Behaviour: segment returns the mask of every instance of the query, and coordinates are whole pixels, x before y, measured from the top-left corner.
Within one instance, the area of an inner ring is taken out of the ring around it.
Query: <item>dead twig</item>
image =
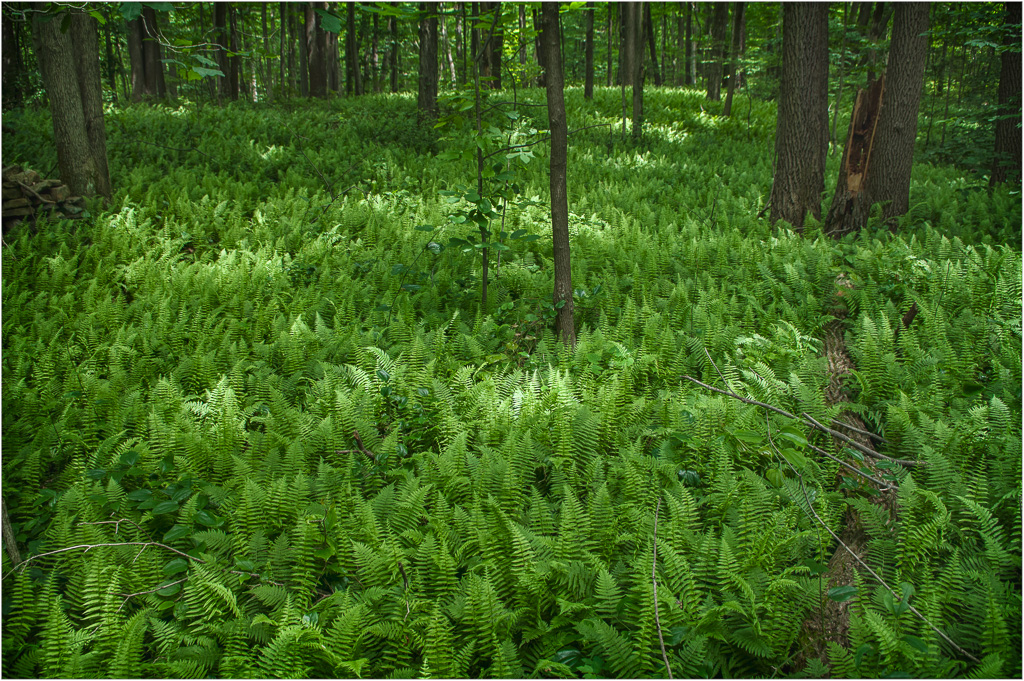
[[[805,412],[799,417],[786,411],[760,401],[742,397],[733,392],[716,388],[684,374],[684,378],[704,388],[736,399],[746,404],[761,407],[795,420],[802,420],[809,425],[846,443],[852,447],[873,458],[882,459],[908,467],[926,465],[925,462],[893,458],[879,453],[870,448],[860,444],[843,434],[822,424]]]
[[[844,428],[887,444],[888,442],[885,438],[879,435],[844,422],[834,418],[829,421],[834,425]]]
[[[184,557],[189,560],[206,564],[205,560],[190,555],[182,551],[158,542],[117,542],[115,543],[83,544],[63,548],[34,555],[23,560],[18,567],[24,569],[24,566],[35,560],[48,556],[78,550],[85,552],[95,548],[125,546],[140,546],[144,548],[151,546],[159,547]]]
[[[152,589],[128,594],[119,594],[125,598],[117,612],[119,612],[126,605],[129,599],[135,596],[153,593],[162,589],[188,581],[188,577],[186,577],[168,584],[163,584]]]

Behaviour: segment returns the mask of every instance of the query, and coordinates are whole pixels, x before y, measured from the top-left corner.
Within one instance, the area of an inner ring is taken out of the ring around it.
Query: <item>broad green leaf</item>
[[[188,570],[189,561],[180,557],[176,557],[165,564],[162,569],[164,574],[169,577],[184,571]]]
[[[174,525],[163,537],[164,542],[169,543],[186,536],[190,534],[192,530],[188,527],[183,525]]]
[[[175,501],[165,501],[158,504],[153,508],[153,514],[158,515],[175,512],[179,509],[179,504]]]
[[[858,591],[856,587],[847,585],[830,588],[827,595],[830,599],[836,602],[845,602],[856,596]]]

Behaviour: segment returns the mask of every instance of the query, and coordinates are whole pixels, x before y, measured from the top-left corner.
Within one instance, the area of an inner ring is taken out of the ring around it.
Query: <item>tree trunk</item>
[[[438,3],[422,3],[421,8],[421,17],[419,27],[419,63],[418,96],[417,104],[422,120],[433,120],[437,114],[438,70],[438,24],[437,9]]]
[[[137,103],[142,101],[143,97],[147,95],[147,85],[145,77],[145,65],[143,57],[143,27],[141,17],[127,23],[127,40],[130,66],[131,92],[131,100]]]
[[[836,97],[829,137],[830,143],[835,149],[836,141],[836,128],[844,85],[845,67],[845,47],[847,35],[848,5],[844,5],[844,18],[843,25],[844,29],[841,42],[838,91]]]
[[[745,7],[745,2],[736,2],[734,6],[734,20],[730,60],[727,68],[726,77],[728,82],[726,99],[722,115],[726,117],[730,116],[732,103],[737,77],[737,62],[739,57],[744,25]]]
[[[286,45],[287,28],[286,13],[286,5],[282,1],[279,6],[280,44],[280,64],[279,75],[280,93],[282,97],[287,97],[286,76],[286,67],[288,63],[288,51]]]
[[[687,8],[685,39],[685,62],[684,66],[685,76],[685,84],[688,86],[694,86],[696,82],[696,73],[692,35],[693,13],[693,2],[686,2]]]
[[[868,93],[859,92],[840,172],[839,182],[826,222],[826,232],[836,237],[861,229],[866,225],[871,204],[883,202],[882,217],[893,227],[895,217],[905,214],[909,208],[909,190],[920,97],[923,86],[924,69],[927,52],[928,7],[927,3],[899,3],[895,10],[888,71]]]
[[[17,107],[21,105],[23,97],[22,82],[24,75],[21,63],[21,52],[18,37],[17,24],[13,17],[4,12],[2,18],[2,89],[4,94],[3,103],[5,109]],[[109,46],[110,44],[108,31],[108,55],[110,54]],[[108,63],[112,63],[112,57],[108,56]]]
[[[643,19],[645,39],[649,47],[653,80],[656,87],[660,87],[663,81],[661,75],[657,58],[653,22],[651,15],[651,3],[643,3],[644,18]]]
[[[273,99],[272,72],[268,56],[264,56],[260,61],[264,92],[264,97],[267,103],[271,103]],[[267,10],[267,3],[260,4],[261,14],[261,24],[263,37],[264,51],[266,55],[270,55],[270,39],[268,31]]]
[[[875,142],[879,153],[867,180],[868,192],[873,203],[884,202],[882,216],[887,220],[903,215],[909,210],[909,190],[918,119],[918,112],[924,79],[924,71],[928,45],[928,3],[897,3],[893,20],[893,33],[889,55],[885,86]]]
[[[102,185],[97,164],[90,147],[82,105],[82,95],[76,69],[76,56],[73,51],[71,32],[61,32],[60,27],[65,14],[45,17],[40,13],[34,15],[32,22],[37,58],[50,106],[54,137],[61,179],[73,194],[90,196],[96,193]]]
[[[481,59],[482,75],[488,79],[489,88],[495,90],[501,89],[502,67],[503,33],[500,17],[501,9],[501,2],[481,3],[481,5],[489,5],[489,11],[484,10],[489,15],[485,21],[488,23],[488,31],[481,36],[484,41],[484,54]],[[494,16],[493,12],[498,13],[498,22],[494,25]],[[493,35],[490,30],[490,26],[495,26]]]
[[[889,19],[893,14],[891,3],[877,2],[868,32],[868,42],[871,47],[864,55],[861,61],[862,65],[868,65],[867,73],[868,83],[872,82],[876,79],[875,68],[878,58],[877,42],[883,40],[888,30]]]
[[[554,277],[553,304],[557,310],[555,321],[555,335],[568,346],[574,348],[576,341],[574,319],[566,176],[567,166],[567,125],[565,111],[559,32],[558,28],[559,4],[555,2],[544,2],[542,6],[542,29],[541,33],[548,111],[551,136],[550,176],[551,211],[553,243]]]
[[[309,93],[311,97],[325,98],[327,93],[327,83],[328,79],[326,57],[327,48],[325,31],[318,26],[317,15],[314,10],[326,8],[326,2],[310,2],[305,5],[305,48],[309,74]]]
[[[99,58],[98,22],[89,14],[73,13],[70,28],[73,55],[76,67],[86,136],[96,170],[95,179],[95,192],[110,199],[112,191],[107,160],[106,140]]]
[[[613,83],[613,74],[614,66],[613,55],[614,51],[613,46],[613,38],[614,34],[613,25],[613,18],[615,14],[615,7],[613,3],[608,3],[607,30],[607,36],[608,40],[607,55],[606,86],[610,87]]]
[[[728,3],[724,2],[715,3],[712,24],[712,49],[711,62],[708,74],[707,98],[719,102],[721,98],[721,87],[723,71],[723,63],[726,46],[728,26]]]
[[[642,136],[643,120],[643,85],[644,75],[642,47],[645,33],[644,26],[645,20],[644,3],[640,2],[625,2],[627,39],[627,51],[632,54],[631,65],[632,70],[630,77],[632,84],[632,137],[638,143]]]
[[[112,30],[112,25],[109,20],[104,29],[106,59],[107,61],[107,77],[115,104],[118,100],[118,96],[116,82],[116,72],[111,34]],[[5,60],[4,68],[6,69],[7,65]],[[7,39],[5,34],[5,40]]]
[[[345,53],[346,73],[346,95],[360,95],[358,83],[359,78],[358,57],[356,38],[355,13],[355,2],[347,2],[346,7],[346,49]]]
[[[442,15],[439,22],[440,28],[440,38],[443,49],[444,60],[450,75],[450,81],[453,87],[457,84],[457,78],[455,60],[452,54],[451,45],[448,37],[447,24],[444,16]]]
[[[148,94],[161,99],[167,94],[167,90],[164,77],[162,48],[158,40],[157,20],[155,10],[149,7],[144,7],[141,15],[145,31],[142,42],[146,81]]]
[[[801,232],[807,211],[820,220],[828,137],[827,93],[828,79],[828,5],[824,3],[785,3],[783,7],[783,57],[776,131],[776,166],[771,198],[771,223],[784,219]]]
[[[1012,31],[1008,29],[1004,41],[1004,51],[1001,56],[1001,68],[998,93],[998,117],[996,123],[995,156],[991,179],[992,185],[1010,180],[1019,183],[1021,176],[1021,56],[1019,52],[1011,51],[1011,46],[1020,46],[1021,2],[1005,2],[1006,18],[1005,23],[1013,27]]]
[[[397,18],[393,17],[388,17],[390,44],[389,50],[390,58],[390,88],[392,93],[397,93],[399,88],[398,69],[398,62],[399,58],[398,53],[399,43]]]
[[[594,76],[594,2],[588,2],[586,11],[585,56],[585,76],[584,99],[593,100]]]
[[[636,39],[636,32],[633,27],[633,18],[630,8],[632,3],[620,3],[619,7],[621,11],[620,26],[623,41],[620,62],[620,76],[623,86],[631,86],[633,82],[634,69],[633,64],[641,58],[642,53],[638,53],[638,47]]]

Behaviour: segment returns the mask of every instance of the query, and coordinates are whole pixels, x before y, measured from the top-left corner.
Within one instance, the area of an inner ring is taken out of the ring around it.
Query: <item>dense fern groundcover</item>
[[[3,490],[27,564],[16,569],[3,557],[3,675],[23,677],[654,677],[673,676],[1010,676],[1021,674],[1021,195],[947,167],[916,165],[909,212],[895,234],[876,226],[836,243],[811,226],[801,235],[756,217],[770,190],[774,105],[738,96],[734,116],[723,120],[698,91],[648,90],[643,144],[622,140],[618,90],[598,88],[594,103],[569,89],[569,196],[579,345],[566,350],[549,330],[552,271],[545,143],[488,180],[488,192],[516,184],[518,201],[501,206],[487,305],[480,305],[480,266],[466,209],[476,165],[459,150],[469,133],[455,117],[437,131],[419,126],[407,95],[256,106],[111,109],[106,117],[116,198],[85,221],[23,225],[5,235],[3,247]],[[810,449],[812,444],[859,467],[858,454],[777,414],[700,388],[683,375],[824,422],[851,409],[887,440],[881,451],[922,465],[874,469],[893,489],[880,505],[876,488]],[[4,115],[4,163],[25,162],[44,173],[55,161],[44,111]],[[840,302],[846,307],[846,342],[856,366],[849,405],[827,406],[822,334]],[[839,533],[854,510],[860,519],[864,560],[902,599],[859,568],[847,584],[824,582],[822,570],[839,547],[815,516]],[[524,107],[517,119],[492,109],[493,125],[510,136],[546,128],[542,107]],[[848,601],[848,631],[808,635],[830,595]],[[920,313],[908,329],[899,320],[915,302]],[[911,611],[911,606],[960,648],[956,649]]]

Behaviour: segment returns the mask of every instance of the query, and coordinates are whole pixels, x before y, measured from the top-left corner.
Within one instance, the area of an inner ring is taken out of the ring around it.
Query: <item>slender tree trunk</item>
[[[707,94],[708,99],[720,102],[724,57],[725,53],[728,27],[728,2],[715,3],[712,25],[712,59],[709,71]]]
[[[643,50],[645,14],[642,2],[630,2],[625,4],[627,15],[627,38],[628,44],[627,51],[632,54],[631,64],[632,98],[632,138],[638,142],[642,138],[643,118],[643,82],[644,78],[643,57]]]
[[[455,60],[452,54],[451,45],[448,38],[447,23],[443,13],[440,19],[440,36],[443,53],[450,77],[450,81],[453,87],[457,84],[457,78]]]
[[[142,49],[143,29],[141,17],[127,23],[127,29],[128,37],[127,41],[129,55],[131,79],[131,100],[137,103],[142,101],[143,97],[147,95],[147,85],[145,77],[145,66]]]
[[[518,8],[520,36],[524,35],[527,29],[525,5],[521,3]],[[520,44],[518,49],[519,63],[521,67],[525,67],[528,61],[527,50],[525,44]]]
[[[734,23],[730,58],[726,74],[728,84],[727,93],[722,115],[726,117],[731,115],[732,102],[737,78],[737,63],[739,56],[744,24],[745,8],[745,2],[735,2],[734,7]]]
[[[567,173],[567,125],[565,112],[559,30],[559,4],[554,2],[544,2],[542,6],[542,39],[548,112],[551,134],[550,179],[551,209],[553,243],[554,277],[553,304],[557,310],[555,321],[555,335],[568,346],[574,348],[576,341],[574,318],[566,177]]]
[[[1014,27],[1013,32],[1008,31],[1004,41],[1005,50],[1001,56],[1001,67],[998,92],[998,117],[996,122],[995,155],[991,179],[992,185],[1012,180],[1019,183],[1021,176],[1021,82],[1022,74],[1020,53],[1010,50],[1015,45],[1019,47],[1021,43],[1021,2],[1005,2],[1006,19],[1005,23]]]
[[[828,139],[827,91],[828,83],[828,5],[824,3],[800,3],[783,4],[783,60],[776,128],[776,170],[771,196],[771,223],[784,219],[801,232],[807,212],[820,220]]]
[[[107,22],[104,32],[105,40],[105,48],[107,64],[107,77],[115,103],[117,102],[116,72],[115,68],[111,34],[112,30],[111,22]],[[4,69],[8,68],[5,58]],[[15,98],[20,96],[15,91]],[[5,27],[10,22],[5,21]],[[5,34],[5,41],[8,39]]]
[[[419,31],[419,67],[418,90],[418,107],[421,117],[425,120],[433,120],[437,115],[438,71],[438,18],[437,13],[438,3],[422,3],[421,8],[421,15]]]
[[[155,10],[149,7],[144,7],[142,15],[145,31],[143,39],[143,55],[146,73],[147,89],[149,93],[158,98],[164,97],[167,93],[167,89],[164,76],[164,69],[162,49],[158,39],[157,19]]]
[[[607,39],[608,37],[607,54],[606,87],[611,87],[613,83],[613,72],[614,68],[613,55],[614,51],[613,46],[613,38],[614,34],[613,25],[613,17],[615,13],[615,4],[608,2],[607,30]]]
[[[944,147],[944,144],[949,113],[949,105],[951,93],[952,82],[952,68],[947,68],[947,80],[945,88],[945,96],[943,120],[939,146],[940,149]],[[949,61],[953,61],[956,51],[955,45]]]
[[[696,83],[696,67],[695,62],[692,36],[693,14],[693,2],[687,2],[686,24],[685,35],[685,63],[684,67],[685,73],[685,85],[693,87]]]
[[[398,52],[399,44],[398,23],[396,17],[388,17],[390,45],[389,49],[390,59],[390,88],[392,93],[397,93],[399,89],[399,80],[398,76],[399,58]]]
[[[309,90],[310,96],[318,98],[325,98],[327,91],[326,44],[326,37],[323,30],[318,27],[315,9],[326,7],[326,3],[318,2],[311,2],[305,4],[304,11],[305,43],[306,58],[309,74]]]
[[[346,2],[346,46],[345,53],[346,75],[346,94],[357,96],[361,94],[358,82],[359,76],[357,42],[355,19],[355,2]]]
[[[643,6],[644,15],[643,19],[645,39],[648,45],[651,59],[651,66],[654,83],[656,87],[662,86],[662,79],[657,58],[653,22],[651,15],[651,3],[645,2]]]
[[[585,80],[584,97],[589,100],[593,100],[594,76],[594,2],[588,2],[586,11],[585,64]]]

